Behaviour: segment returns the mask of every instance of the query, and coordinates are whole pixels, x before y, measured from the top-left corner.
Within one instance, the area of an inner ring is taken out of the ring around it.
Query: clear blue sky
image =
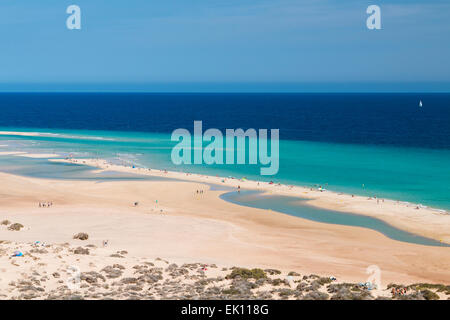
[[[388,91],[396,88],[400,91],[450,91],[450,1],[446,0],[253,0],[70,0],[0,0],[0,91],[20,90],[97,90],[190,91],[340,91]],[[371,31],[366,28],[366,9],[369,4],[378,4],[382,11],[382,30]],[[68,30],[66,26],[66,7],[72,4],[80,5],[82,12],[82,30]]]

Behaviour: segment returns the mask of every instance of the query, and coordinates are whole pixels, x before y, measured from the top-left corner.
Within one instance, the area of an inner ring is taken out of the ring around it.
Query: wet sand
[[[439,241],[450,244],[450,213],[446,211],[427,207],[422,207],[416,204],[395,201],[387,199],[379,199],[371,197],[353,196],[348,194],[332,192],[297,186],[280,185],[248,180],[232,179],[224,177],[217,177],[198,174],[138,168],[113,164],[101,159],[50,159],[50,161],[61,162],[69,162],[88,165],[106,170],[110,170],[159,177],[164,177],[192,181],[198,183],[212,183],[234,188],[240,187],[248,189],[263,191],[267,194],[276,194],[296,197],[309,200],[304,203],[320,208],[364,215],[379,219],[399,229]]]

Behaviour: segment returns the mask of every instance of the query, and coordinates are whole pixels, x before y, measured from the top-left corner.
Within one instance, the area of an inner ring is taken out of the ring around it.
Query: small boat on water
[[[419,107],[422,107],[423,105],[422,100],[420,100],[419,105]]]

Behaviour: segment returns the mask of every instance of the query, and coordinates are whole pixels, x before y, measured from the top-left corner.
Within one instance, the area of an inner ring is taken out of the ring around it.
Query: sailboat
[[[423,105],[422,100],[420,100],[419,105],[419,107],[422,107]]]

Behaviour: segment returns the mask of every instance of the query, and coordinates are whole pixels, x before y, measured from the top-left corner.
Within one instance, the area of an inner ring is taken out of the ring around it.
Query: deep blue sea
[[[271,180],[292,184],[312,186],[322,185],[331,190],[364,195],[369,195],[413,202],[450,210],[450,94],[153,94],[131,93],[0,93],[0,131],[33,131],[43,133],[38,138],[13,135],[0,136],[0,151],[12,149],[63,154],[73,153],[79,156],[97,156],[142,166],[211,174],[240,176],[260,180]],[[192,131],[194,120],[202,120],[204,129],[215,128],[223,130],[230,128],[280,129],[280,170],[276,176],[259,176],[259,165],[194,165],[178,167],[171,163],[170,152],[175,143],[170,140],[170,133],[177,128],[185,128]],[[11,157],[0,157],[0,165],[12,167]],[[419,108],[419,100],[423,101],[423,107]]]
[[[194,120],[202,120],[205,128],[280,128],[280,139],[292,140],[371,145],[381,145],[438,149],[450,149],[450,94],[172,94],[114,93],[0,93],[0,127],[102,130],[170,133],[176,128],[191,128]],[[423,100],[424,108],[418,108],[419,100]]]

